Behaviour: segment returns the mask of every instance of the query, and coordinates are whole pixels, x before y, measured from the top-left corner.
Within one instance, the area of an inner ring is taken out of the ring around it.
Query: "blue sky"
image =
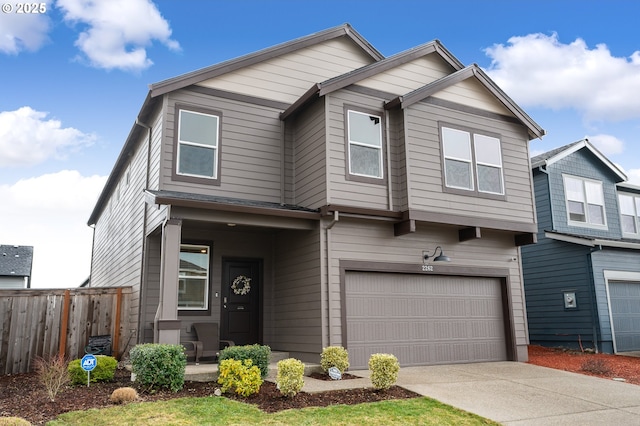
[[[85,224],[147,93],[149,84],[348,22],[386,57],[438,38],[465,66],[477,62],[548,134],[542,139],[530,142],[533,155],[586,137],[626,172],[631,182],[640,185],[640,29],[637,24],[640,3],[629,1],[508,1],[298,0],[209,1],[199,0],[51,0],[42,2],[41,13],[19,14],[17,2],[5,1],[0,20],[0,244],[34,245],[33,287],[76,287],[89,275],[92,230]]]

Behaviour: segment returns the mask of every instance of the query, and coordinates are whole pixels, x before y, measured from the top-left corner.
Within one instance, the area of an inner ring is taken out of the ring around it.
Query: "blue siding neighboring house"
[[[640,350],[640,187],[626,183],[627,176],[585,139],[553,150],[531,159],[538,223],[538,243],[521,248],[530,340],[532,344],[578,348],[590,348],[609,353]]]

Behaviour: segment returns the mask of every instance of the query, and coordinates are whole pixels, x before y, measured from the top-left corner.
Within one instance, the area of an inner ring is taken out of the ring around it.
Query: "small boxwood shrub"
[[[135,375],[138,382],[149,389],[154,391],[160,388],[167,388],[175,392],[183,388],[186,364],[186,356],[182,345],[156,344],[140,344],[133,347],[130,352],[130,358],[132,365],[132,371]]]
[[[370,356],[368,363],[368,367],[371,372],[370,376],[371,382],[374,388],[379,390],[388,389],[396,383],[400,367],[397,358],[391,354],[387,354],[377,353]]]
[[[332,367],[336,367],[342,374],[348,369],[350,364],[348,357],[348,353],[346,349],[340,346],[330,346],[323,348],[321,355],[321,365],[322,369],[326,372]]]
[[[295,396],[302,388],[304,384],[303,375],[304,377],[304,363],[294,358],[291,358],[282,360],[277,363],[277,373],[276,380],[277,386],[281,394],[288,397]]]
[[[219,362],[224,360],[231,359],[243,361],[249,359],[253,362],[251,363],[258,368],[262,379],[266,378],[268,374],[268,370],[271,354],[270,346],[254,344],[255,345],[233,346],[229,346],[221,351],[219,357]]]
[[[113,380],[113,379],[117,365],[117,361],[114,357],[102,355],[96,355],[97,365],[90,373],[90,382],[107,382]],[[87,372],[81,366],[81,359],[75,359],[70,362],[68,366],[69,375],[72,383],[76,385],[87,384]]]
[[[251,359],[240,360],[226,359],[219,362],[219,373],[218,384],[222,385],[221,390],[224,393],[231,390],[237,394],[246,397],[258,392],[263,382],[259,368],[253,364]]]

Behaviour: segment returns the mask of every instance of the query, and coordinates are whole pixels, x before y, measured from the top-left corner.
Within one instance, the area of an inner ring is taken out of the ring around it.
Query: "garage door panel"
[[[617,281],[609,283],[609,289],[611,312],[613,323],[614,336],[616,344],[616,350],[620,352],[640,350],[640,283],[631,281]]]
[[[395,354],[402,366],[507,360],[505,332],[502,304],[501,282],[497,279],[373,273],[347,273],[346,288],[347,344],[353,368],[366,368],[370,354],[382,352]]]

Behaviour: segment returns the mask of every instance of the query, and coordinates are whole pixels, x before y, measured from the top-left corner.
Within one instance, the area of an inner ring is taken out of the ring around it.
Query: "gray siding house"
[[[193,322],[218,322],[221,338],[241,344],[261,343],[305,361],[317,362],[323,347],[340,344],[349,350],[352,368],[365,368],[370,353],[393,352],[404,366],[504,360],[527,361],[528,336],[519,247],[535,242],[537,230],[528,143],[545,132],[475,65],[465,67],[437,40],[385,58],[348,24],[336,27],[151,85],[150,90],[88,223],[94,227],[91,286],[133,286],[136,308],[130,315],[139,342],[176,343],[193,339]]]
[[[640,187],[628,184],[625,174],[605,157],[585,139],[534,157],[532,163],[538,221],[538,244],[522,247],[524,279],[530,337],[531,343],[574,348],[590,348],[609,353],[640,350]]]
[[[0,289],[10,289],[31,288],[31,282],[33,255],[33,246],[5,245],[0,245]]]

